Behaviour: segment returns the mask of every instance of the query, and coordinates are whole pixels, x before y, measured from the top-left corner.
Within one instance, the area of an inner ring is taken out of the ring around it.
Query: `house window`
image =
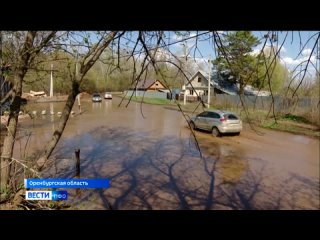
[[[201,82],[201,77],[198,77],[198,82]]]
[[[156,86],[158,86],[158,83],[156,83]]]
[[[194,90],[189,90],[191,96],[192,94],[193,96]]]

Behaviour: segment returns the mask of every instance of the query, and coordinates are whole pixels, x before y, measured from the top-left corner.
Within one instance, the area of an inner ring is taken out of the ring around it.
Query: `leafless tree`
[[[1,156],[1,188],[6,188],[9,182],[13,150],[15,139],[20,108],[22,91],[22,83],[24,77],[35,58],[43,48],[47,46],[50,42],[55,37],[56,33],[55,31],[49,32],[42,32],[31,31],[27,32],[21,32],[11,33],[14,41],[10,42],[15,45],[12,49],[17,51],[9,52],[10,56],[15,56],[10,63],[11,58],[8,61],[13,73],[13,89],[8,94],[11,98],[10,112],[7,124],[7,134],[4,140],[4,144]],[[8,64],[2,61],[2,65]]]
[[[74,58],[79,66],[79,72],[76,72],[76,66],[70,66],[70,81],[72,84],[72,89],[69,95],[60,119],[57,128],[54,132],[51,139],[46,145],[44,150],[37,159],[37,164],[38,170],[42,170],[48,160],[60,139],[68,121],[73,106],[76,98],[80,91],[80,86],[84,83],[84,78],[88,72],[99,59],[103,61],[101,56],[106,49],[110,50],[112,55],[108,62],[112,69],[108,72],[122,68],[120,59],[133,62],[132,77],[132,85],[134,89],[140,81],[145,80],[151,70],[167,79],[161,71],[160,64],[167,64],[177,69],[177,73],[184,77],[183,81],[189,83],[194,90],[188,74],[180,57],[170,51],[169,46],[181,43],[191,39],[195,39],[195,43],[184,53],[184,57],[192,59],[196,62],[196,53],[201,53],[198,46],[200,40],[211,41],[213,47],[219,50],[224,55],[228,63],[228,54],[224,51],[224,47],[220,38],[221,34],[217,31],[197,32],[193,37],[187,34],[179,40],[171,42],[164,31],[156,31],[152,32],[140,31],[136,34],[128,32],[109,31],[91,32],[42,32],[30,31],[26,32],[6,33],[6,36],[12,36],[12,40],[8,47],[15,50],[8,54],[8,62],[1,61],[1,67],[10,65],[14,81],[14,87],[1,101],[1,103],[12,97],[9,119],[7,125],[8,132],[4,142],[4,146],[1,158],[1,187],[7,187],[10,176],[10,168],[11,164],[19,113],[23,79],[30,68],[35,67],[35,61],[39,53],[57,49],[64,51]],[[265,65],[266,71],[263,81],[268,81],[269,88],[272,93],[271,82],[273,72],[282,47],[287,39],[286,37],[281,44],[276,46],[270,65]],[[311,57],[319,43],[319,32],[317,38],[305,66],[303,75],[298,84],[293,91],[292,98],[295,96],[297,91],[304,81],[306,72],[311,65],[312,67]],[[122,49],[121,40],[129,41],[134,46],[123,54]],[[274,40],[269,37],[265,39],[260,56],[264,56],[264,50],[268,40],[272,46]],[[170,57],[167,59],[157,57],[160,50],[166,51]],[[175,102],[187,122],[189,120],[178,102]],[[240,95],[240,100],[245,113],[249,115],[246,105]],[[275,121],[274,99],[272,94],[272,103],[269,113],[272,108]],[[201,100],[198,106],[205,107],[205,103]],[[270,36],[275,36],[279,33],[270,31]],[[301,44],[301,49],[300,54],[306,46],[306,42],[305,45]],[[293,78],[288,87],[288,92],[295,78]],[[140,105],[142,116],[143,114],[142,107],[143,97]],[[249,77],[254,77],[255,68]],[[127,104],[128,106],[133,96],[133,92]],[[230,71],[234,67],[229,63]],[[192,131],[193,137],[196,139],[194,132]],[[200,154],[201,150],[197,143]]]

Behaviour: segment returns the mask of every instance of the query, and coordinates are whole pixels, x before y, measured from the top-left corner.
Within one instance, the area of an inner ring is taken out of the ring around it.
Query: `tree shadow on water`
[[[276,209],[297,208],[289,202],[294,200],[286,197],[293,189],[284,192],[275,187],[278,183],[268,186],[268,181],[274,177],[264,164],[255,170],[238,164],[242,157],[233,151],[225,151],[224,147],[212,142],[204,143],[200,146],[205,153],[201,159],[196,150],[196,146],[188,138],[168,137],[157,138],[149,132],[135,132],[131,130],[102,127],[93,131],[86,137],[90,142],[80,141],[81,157],[81,178],[110,178],[110,189],[81,189],[81,196],[77,196],[74,192],[70,190],[70,198],[75,209],[183,209],[187,210],[196,209]],[[70,149],[74,149],[77,140],[70,139],[63,144],[59,150],[59,156],[70,155]],[[58,176],[72,177],[72,173],[65,173],[61,167]],[[316,208],[315,204],[306,206],[311,209]],[[231,173],[232,178],[225,178]],[[235,169],[240,172],[235,174]]]

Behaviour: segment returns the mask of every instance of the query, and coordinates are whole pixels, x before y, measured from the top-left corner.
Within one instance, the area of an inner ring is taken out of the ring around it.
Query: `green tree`
[[[282,65],[278,59],[273,61],[272,58],[269,58],[261,60],[258,56],[256,60],[262,62],[262,64],[259,64],[258,68],[253,76],[253,78],[252,85],[257,88],[265,90],[270,90],[270,86],[273,93],[279,93],[279,92],[283,87],[289,76],[289,72],[287,68],[283,65]],[[269,82],[270,80],[270,84],[269,86]]]
[[[227,78],[226,82],[227,81],[231,81],[233,83],[239,83],[239,94],[244,94],[244,87],[248,84],[252,84],[256,80],[253,74],[257,68],[257,62],[254,56],[250,54],[255,46],[256,46],[260,43],[258,39],[249,31],[238,31],[236,32],[231,32],[223,36],[221,42],[218,43],[218,57],[212,63],[217,67],[218,71],[229,70],[234,78]]]
[[[36,60],[34,64],[35,66],[34,68],[30,68],[25,77],[23,84],[24,92],[29,92],[30,90],[37,91],[44,91],[49,95],[49,83],[51,71],[51,63],[53,66],[54,90],[54,94],[60,93],[61,94],[68,94],[71,89],[72,84],[69,78],[71,67],[73,70],[76,60],[74,57],[69,54],[60,50],[57,50],[49,53],[40,53]]]
[[[269,90],[271,89],[273,93],[278,93],[283,88],[284,84],[289,78],[289,72],[287,68],[282,64],[281,64],[279,56],[276,56],[276,49],[272,47],[266,46],[260,54],[256,57],[256,61],[258,68],[256,72],[255,79],[252,85],[260,89]]]

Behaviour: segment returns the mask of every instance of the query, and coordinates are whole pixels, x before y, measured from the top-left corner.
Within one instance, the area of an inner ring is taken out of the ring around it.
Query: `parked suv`
[[[234,133],[238,135],[239,135],[242,129],[242,122],[238,116],[234,113],[226,111],[218,110],[207,110],[195,116],[190,118],[190,124],[193,129],[200,129],[204,130],[211,131],[212,135],[215,136],[221,136],[221,134],[226,133]]]

